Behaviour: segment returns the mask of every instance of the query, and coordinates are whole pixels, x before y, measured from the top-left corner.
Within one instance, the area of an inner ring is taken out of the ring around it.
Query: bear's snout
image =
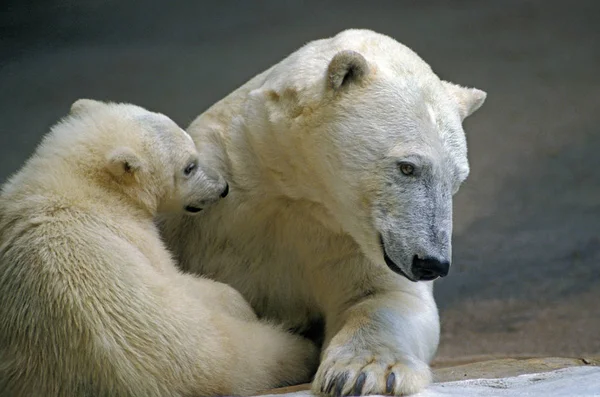
[[[227,182],[226,181],[225,187],[221,194],[220,195],[221,198],[224,198],[228,195],[229,191],[229,186]]]
[[[439,277],[445,277],[449,273],[450,263],[449,261],[431,257],[427,257],[422,259],[415,255],[412,262],[411,272],[416,279],[420,281],[428,281],[433,280]]]

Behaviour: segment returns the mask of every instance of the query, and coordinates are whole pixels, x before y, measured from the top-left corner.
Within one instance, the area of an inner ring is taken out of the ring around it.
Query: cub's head
[[[413,281],[432,280],[448,273],[451,261],[452,198],[469,174],[466,141],[461,122],[483,104],[486,94],[481,90],[462,87],[439,79],[425,62],[409,49],[389,37],[365,30],[349,30],[331,38],[310,43],[275,67],[268,75],[263,86],[250,94],[250,115],[264,121],[258,123],[268,135],[270,145],[277,145],[271,150],[284,152],[291,165],[280,165],[288,178],[278,182],[287,195],[321,203],[331,216],[320,218],[329,227],[351,235],[368,258]]]
[[[130,104],[107,103],[86,99],[80,99],[71,106],[71,119],[78,127],[78,144],[73,146],[80,153],[77,158],[82,158],[81,153],[86,153],[90,158],[83,160],[97,168],[94,172],[97,180],[115,187],[153,213],[181,211],[191,214],[199,212],[206,206],[226,196],[228,191],[228,184],[218,173],[201,164],[195,145],[189,135],[167,116]]]

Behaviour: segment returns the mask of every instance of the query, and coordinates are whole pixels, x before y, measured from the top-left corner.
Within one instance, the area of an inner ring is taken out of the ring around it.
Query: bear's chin
[[[386,252],[385,247],[381,233],[379,237],[380,241],[380,245],[382,249],[385,263],[393,272],[402,276],[413,282],[417,282],[419,280],[416,280],[408,276],[408,274],[403,271],[388,255]]]

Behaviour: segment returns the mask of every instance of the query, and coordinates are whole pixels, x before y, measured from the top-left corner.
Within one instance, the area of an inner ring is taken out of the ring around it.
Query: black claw
[[[362,394],[362,390],[364,386],[366,379],[366,374],[361,372],[357,378],[355,385],[353,389],[353,395],[355,396],[359,396]]]
[[[336,378],[334,377],[332,377],[326,385],[323,391],[326,395],[330,395],[331,392],[336,383]]]
[[[348,379],[348,375],[347,373],[343,373],[336,378],[336,385],[335,389],[334,394],[335,397],[341,397],[342,395],[342,390]]]
[[[395,382],[395,373],[393,372],[391,372],[388,376],[386,383],[386,394],[392,394]]]

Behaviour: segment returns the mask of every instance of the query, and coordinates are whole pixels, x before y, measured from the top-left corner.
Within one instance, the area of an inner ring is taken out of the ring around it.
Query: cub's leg
[[[184,290],[184,293],[197,300],[206,307],[218,312],[229,315],[238,319],[252,321],[257,321],[258,317],[250,305],[242,295],[235,289],[227,284],[190,274],[178,273],[174,280],[173,288],[180,288]]]
[[[318,350],[310,341],[285,331],[280,327],[259,321],[247,301],[233,288],[225,284],[180,273],[173,282],[179,284],[169,289],[172,295],[171,303],[176,314],[180,309],[182,317],[202,323],[201,327],[207,328],[197,343],[202,344],[203,356],[198,356],[197,361],[205,373],[221,373],[223,377],[212,376],[206,384],[215,383],[210,390],[205,389],[195,390],[196,393],[216,392],[220,394],[247,395],[263,390],[286,385],[308,382],[318,365]],[[182,332],[195,332],[195,326],[190,323],[190,329]]]
[[[230,392],[237,395],[248,395],[267,389],[310,382],[319,362],[319,351],[313,343],[302,337],[288,333],[276,326],[256,321],[249,322],[232,318],[222,325],[228,328],[229,338],[236,347],[232,362],[227,364],[229,368],[230,380],[235,386]]]
[[[169,390],[186,390],[185,395],[251,395],[260,391],[287,385],[309,382],[318,365],[319,355],[317,347],[309,340],[285,331],[278,326],[259,321],[247,301],[234,289],[225,284],[190,275],[178,273],[177,277],[170,280],[163,290],[165,296],[159,297],[165,305],[153,319],[161,330],[162,318],[168,324],[177,326],[175,334],[168,338],[158,337],[154,340],[173,345],[165,348],[155,343],[156,354],[162,351],[175,351],[183,348],[181,355],[164,360],[167,365],[176,364],[174,368],[164,367],[165,373],[182,373],[186,384],[173,384]],[[180,362],[187,354],[188,360]]]

